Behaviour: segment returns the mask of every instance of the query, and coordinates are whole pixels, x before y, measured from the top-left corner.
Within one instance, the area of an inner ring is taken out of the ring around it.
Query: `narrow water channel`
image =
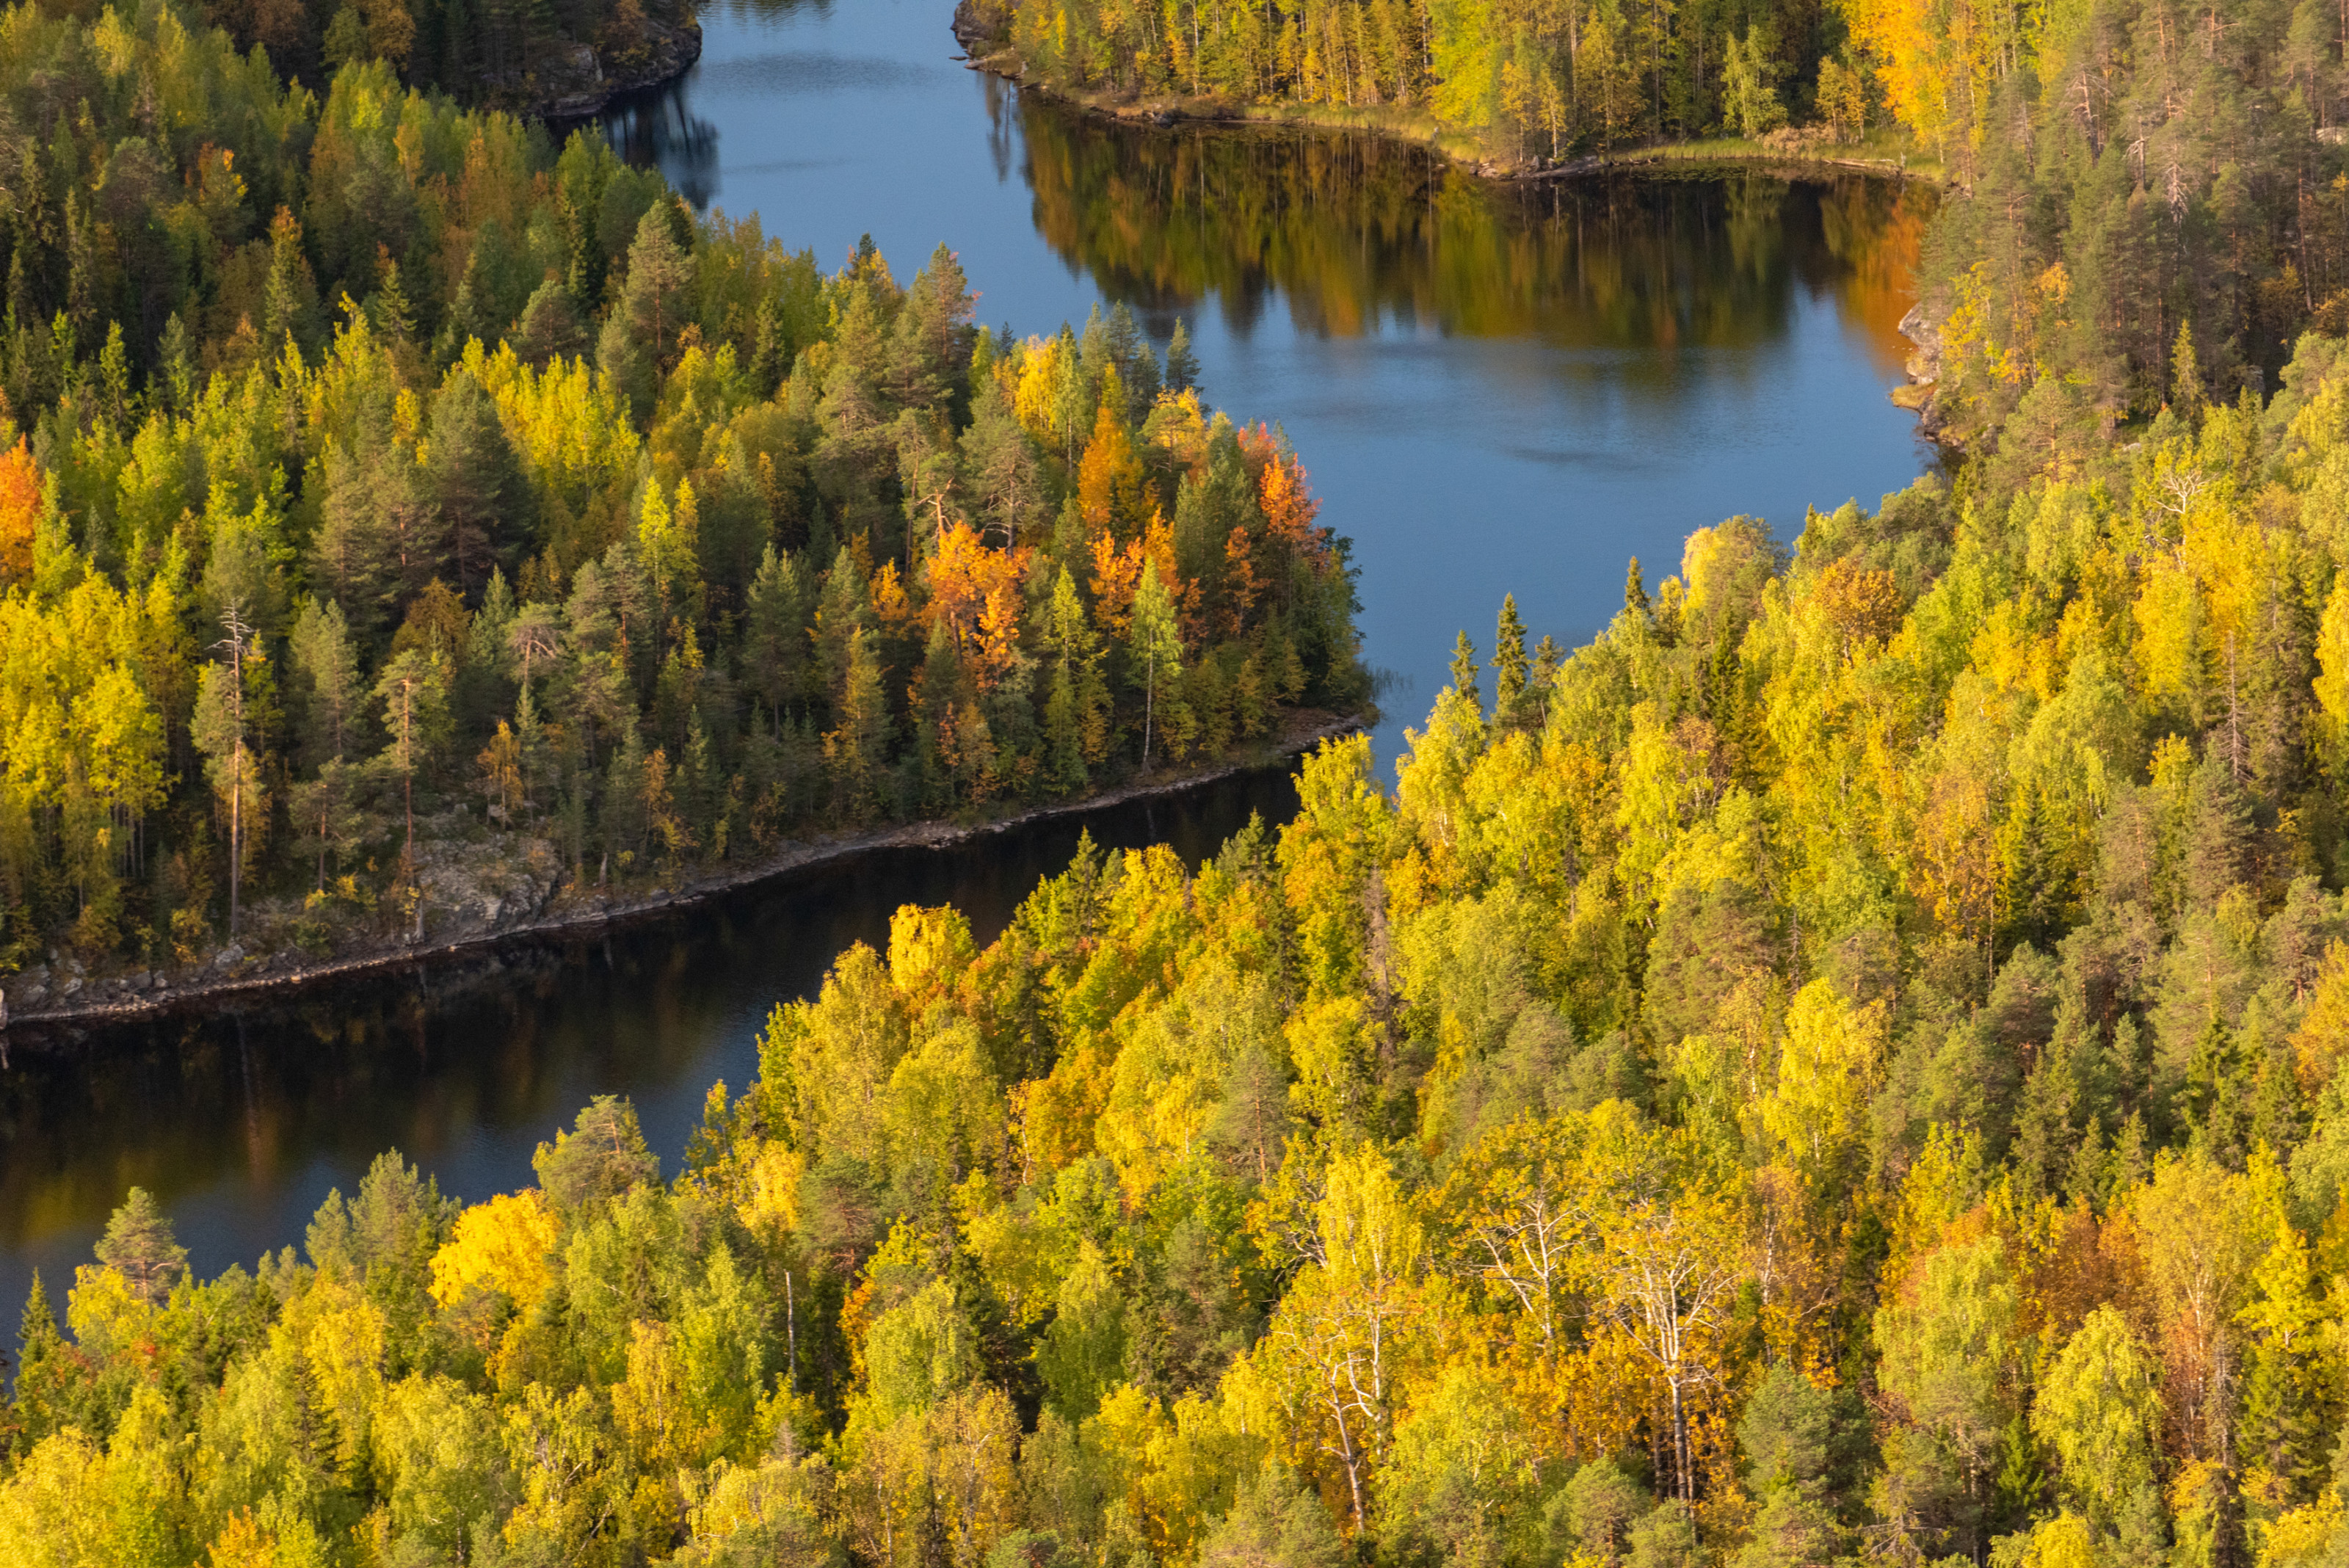
[[[1502,594],[1513,591],[1532,630],[1578,644],[1619,607],[1626,556],[1641,556],[1651,586],[1673,569],[1689,530],[1744,511],[1791,535],[1806,511],[1899,488],[1931,460],[1909,418],[1886,400],[1906,348],[1896,332],[1930,193],[1854,177],[1797,181],[1754,171],[1497,189],[1458,176],[1423,151],[1356,137],[1206,129],[1127,130],[1070,114],[957,64],[947,0],[801,0],[707,11],[705,58],[685,80],[629,108],[611,129],[632,156],[659,163],[686,192],[837,265],[868,232],[905,277],[942,242],[957,248],[990,323],[1039,333],[1123,300],[1163,342],[1178,317],[1191,322],[1211,401],[1287,430],[1360,568],[1366,658],[1392,674],[1378,749],[1391,762],[1442,680],[1455,629],[1486,646]],[[673,1162],[713,1080],[744,1081],[771,1006],[811,989],[847,942],[881,940],[899,902],[957,902],[989,939],[1040,876],[1063,867],[1083,826],[1110,845],[1170,841],[1195,861],[1257,812],[1278,823],[1295,807],[1282,774],[933,850],[882,854],[755,888],[663,922],[223,1012],[93,1034],[57,1052],[17,1051],[0,1076],[0,1303],[14,1304],[37,1266],[57,1297],[129,1184],[155,1190],[204,1273],[293,1244],[329,1188],[352,1189],[377,1152],[394,1146],[468,1200],[526,1183],[532,1149],[595,1093],[632,1095],[656,1147]]]
[[[812,992],[838,952],[859,940],[885,949],[890,916],[902,903],[956,905],[983,944],[998,935],[1040,877],[1064,870],[1085,832],[1108,848],[1167,844],[1195,867],[1257,815],[1278,823],[1297,809],[1290,774],[1277,769],[1237,776],[1204,789],[988,833],[947,848],[875,851],[700,904],[678,918],[508,947],[482,959],[429,966],[71,1039],[16,1043],[0,1089],[0,1302],[21,1303],[36,1267],[57,1304],[126,1188],[143,1184],[166,1202],[194,1267],[206,1275],[302,1241],[310,1216],[333,1187],[350,1192],[378,1153],[394,1147],[470,1201],[530,1183],[533,1150],[600,1092],[631,1096],[651,1142],[673,1168],[715,1080],[740,1088],[756,1074],[757,1040],[775,1002]]]

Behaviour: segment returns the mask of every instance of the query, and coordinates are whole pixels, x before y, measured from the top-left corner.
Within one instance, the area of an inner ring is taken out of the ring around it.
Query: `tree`
[[[1830,1396],[1783,1363],[1772,1367],[1751,1396],[1738,1431],[1748,1469],[1748,1485],[1762,1501],[1752,1540],[1736,1560],[1741,1568],[1775,1568],[1827,1561],[1837,1555],[1841,1535],[1828,1493],[1829,1472],[1833,1463],[1834,1416]]]
[[[1525,641],[1525,628],[1520,619],[1513,594],[1505,596],[1497,628],[1493,665],[1497,673],[1494,713],[1496,723],[1515,722],[1526,689],[1529,668]]]
[[[570,1132],[558,1131],[554,1144],[540,1143],[532,1164],[548,1200],[557,1213],[568,1217],[580,1215],[594,1205],[622,1195],[637,1185],[658,1180],[658,1159],[647,1147],[631,1102],[609,1095],[597,1096],[581,1112]]]
[[[1774,56],[1774,42],[1766,26],[1749,26],[1743,37],[1730,40],[1723,60],[1723,119],[1741,137],[1754,140],[1785,124],[1785,109],[1776,89],[1777,65]]]
[[[1180,394],[1197,387],[1200,369],[1185,324],[1178,318],[1174,327],[1164,358],[1164,389],[1171,394]]]
[[[1493,1568],[1518,1557],[1534,1524],[1532,1506],[1540,1485],[1537,1449],[1524,1424],[1513,1382],[1495,1369],[1454,1365],[1420,1397],[1397,1427],[1392,1458],[1381,1485],[1381,1537],[1397,1555],[1432,1552],[1436,1561],[1466,1568]]]
[[[1314,1206],[1311,1242],[1319,1261],[1308,1263],[1292,1283],[1258,1352],[1258,1366],[1283,1414],[1292,1445],[1333,1462],[1343,1480],[1356,1532],[1368,1526],[1373,1477],[1385,1459],[1392,1436],[1393,1403],[1400,1374],[1408,1362],[1423,1302],[1419,1282],[1425,1238],[1383,1155],[1368,1146],[1330,1161],[1322,1199]]]
[[[846,660],[834,706],[838,726],[824,736],[824,755],[831,766],[843,804],[852,815],[861,816],[877,805],[891,724],[882,689],[882,671],[874,634],[859,627],[848,637]]]
[[[30,583],[34,572],[36,538],[44,513],[44,491],[41,474],[26,439],[21,437],[13,448],[0,454],[0,591],[13,584]]]
[[[208,757],[207,770],[217,802],[228,820],[231,854],[229,929],[232,940],[238,934],[243,878],[252,853],[251,834],[265,826],[268,797],[263,763],[251,744],[256,720],[266,714],[266,701],[255,701],[254,686],[265,678],[267,661],[258,647],[253,627],[244,621],[241,607],[232,602],[222,614],[225,636],[214,648],[226,656],[221,662],[207,665],[201,675],[192,732],[196,744]]]
[[[138,1297],[151,1305],[160,1305],[185,1270],[187,1251],[176,1242],[171,1222],[144,1187],[131,1187],[123,1204],[114,1210],[95,1250],[99,1262],[123,1275]]]
[[[1077,1261],[1061,1281],[1055,1316],[1036,1353],[1051,1407],[1071,1425],[1080,1424],[1097,1410],[1102,1395],[1123,1376],[1127,1342],[1126,1303],[1117,1291],[1100,1250],[1089,1240],[1081,1243]]]
[[[359,802],[360,773],[338,754],[320,766],[316,778],[294,784],[287,793],[288,811],[301,836],[316,851],[317,889],[325,891],[328,855],[341,855],[362,838],[369,821]]]
[[[1160,577],[1155,560],[1145,565],[1134,599],[1133,617],[1127,644],[1130,682],[1143,689],[1145,699],[1144,742],[1142,763],[1144,773],[1149,770],[1155,714],[1155,701],[1160,686],[1181,677],[1183,648],[1172,597]]]
[[[555,358],[577,357],[587,346],[575,305],[567,287],[560,280],[549,278],[532,294],[517,326],[514,347],[523,359],[541,367]]]
[[[1899,1501],[1893,1510],[1913,1532],[1975,1551],[1984,1544],[1992,1480],[2002,1441],[2020,1412],[2012,1404],[2019,1298],[2002,1238],[1992,1235],[1970,1243],[1945,1245],[1927,1255],[1896,1299],[1878,1309],[1874,1332],[1885,1390],[1899,1402],[1901,1417],[1915,1429],[1894,1447],[1884,1484]]]
[[[1639,1125],[1636,1113],[1616,1101],[1595,1115],[1589,1159],[1591,1246],[1585,1268],[1599,1315],[1654,1368],[1665,1389],[1671,1489],[1683,1503],[1693,1501],[1697,1485],[1691,1439],[1690,1403],[1695,1391],[1719,1382],[1722,1347],[1718,1341],[1745,1272],[1741,1243],[1742,1219],[1733,1195],[1702,1172],[1674,1161],[1663,1136]]]
[[[460,591],[470,596],[497,570],[512,571],[518,544],[532,535],[534,496],[508,442],[496,407],[471,370],[462,365],[451,370],[434,400],[426,472],[452,545]]]
[[[299,749],[305,765],[317,767],[351,751],[364,698],[356,658],[343,610],[336,600],[313,597],[304,601],[289,640]]]
[[[2156,1492],[2159,1429],[2159,1396],[2154,1363],[2119,1314],[2107,1305],[2092,1312],[2064,1346],[2041,1383],[2030,1415],[2032,1431],[2055,1452],[2067,1500],[2097,1529],[2111,1532]]]
[[[648,345],[655,366],[666,369],[685,317],[683,295],[692,279],[692,258],[679,246],[672,226],[672,208],[668,201],[657,201],[644,213],[629,248],[621,306],[638,343]]]
[[[1340,1568],[1350,1554],[1326,1509],[1293,1475],[1269,1465],[1242,1485],[1230,1509],[1202,1541],[1198,1561],[1202,1568]]]
[[[1472,710],[1482,716],[1482,701],[1476,677],[1478,663],[1473,645],[1463,629],[1457,635],[1450,669],[1452,690],[1461,697]]]
[[[1555,1360],[1570,1336],[1571,1291],[1578,1277],[1586,1217],[1577,1199],[1579,1128],[1570,1118],[1561,1117],[1542,1123],[1522,1118],[1486,1135],[1465,1151],[1434,1195],[1431,1209],[1455,1237],[1463,1266],[1474,1269],[1524,1314],[1545,1360]]]
[[[448,736],[447,670],[438,650],[428,654],[411,646],[387,663],[375,687],[375,697],[383,704],[382,722],[388,740],[382,761],[401,780],[405,825],[402,875],[413,878],[415,869],[414,783],[419,771],[428,768]]]

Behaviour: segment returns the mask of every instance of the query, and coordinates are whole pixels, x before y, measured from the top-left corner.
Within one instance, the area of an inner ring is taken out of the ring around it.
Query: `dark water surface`
[[[1286,426],[1360,568],[1366,657],[1394,674],[1378,747],[1390,761],[1439,686],[1457,628],[1487,650],[1500,597],[1514,590],[1530,628],[1572,647],[1619,607],[1626,556],[1642,556],[1651,587],[1673,569],[1689,530],[1744,511],[1791,535],[1805,511],[1901,487],[1930,460],[1908,418],[1886,400],[1906,348],[1895,331],[1930,197],[1857,178],[1793,182],[1758,171],[1496,189],[1452,174],[1423,152],[1352,136],[1111,126],[1073,116],[955,64],[948,0],[839,0],[706,12],[706,57],[683,83],[631,107],[613,134],[688,191],[837,265],[867,231],[906,278],[940,242],[956,245],[989,322],[1042,333],[1102,302],[1129,301],[1162,342],[1178,315],[1191,321],[1211,402]],[[901,902],[957,902],[989,939],[1040,876],[1064,866],[1080,827],[1073,818],[938,851],[885,853],[737,895],[667,922],[210,1016],[110,1032],[0,1070],[0,1302],[14,1303],[36,1264],[57,1295],[129,1184],[154,1189],[206,1274],[300,1240],[328,1188],[352,1189],[376,1153],[394,1146],[471,1201],[528,1181],[530,1151],[594,1093],[628,1093],[672,1165],[714,1079],[746,1082],[771,1005],[810,990],[847,942],[881,940]],[[1295,804],[1277,774],[1085,818],[1097,839],[1125,846],[1168,838],[1195,860],[1258,810],[1278,822]]]
[[[78,1042],[16,1040],[0,1085],[0,1302],[20,1303],[36,1266],[57,1302],[127,1187],[144,1184],[167,1204],[195,1267],[206,1275],[301,1241],[309,1218],[332,1187],[351,1192],[377,1153],[396,1147],[450,1191],[474,1201],[529,1183],[531,1152],[596,1093],[628,1094],[670,1171],[716,1079],[740,1089],[756,1075],[757,1038],[776,1002],[812,992],[838,952],[858,940],[885,950],[890,916],[901,903],[957,905],[982,943],[992,940],[1040,877],[1064,870],[1082,832],[1114,848],[1167,843],[1195,866],[1257,814],[1278,823],[1297,809],[1288,772],[1249,773],[1198,791],[988,833],[948,848],[876,851],[698,905],[681,918],[509,948],[484,961],[436,965],[202,1015],[108,1031]]]

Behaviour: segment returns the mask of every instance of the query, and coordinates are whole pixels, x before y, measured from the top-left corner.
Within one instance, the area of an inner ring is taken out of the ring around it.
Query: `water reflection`
[[[673,186],[698,208],[706,208],[718,193],[719,131],[715,124],[692,111],[689,82],[680,82],[625,96],[607,108],[603,118],[605,132],[619,154],[634,165],[659,168]]]
[[[1850,174],[1794,180],[1760,169],[1609,176],[1502,186],[1466,176],[1427,150],[1365,137],[1288,130],[1106,126],[1029,96],[1019,102],[1036,224],[1055,250],[1120,296],[1168,318],[1213,300],[1234,332],[1247,334],[1269,299],[1279,296],[1299,331],[1350,337],[1394,327],[1640,352],[1656,373],[1669,373],[1672,349],[1751,347],[1785,336],[1797,292],[1837,296],[1884,365],[1897,365],[1907,350],[1896,329],[1932,197],[1927,190]]]
[[[994,833],[950,848],[883,851],[739,892],[675,919],[585,937],[523,943],[481,957],[227,1010],[66,1037],[16,1034],[0,1085],[0,1302],[20,1302],[36,1266],[58,1297],[129,1184],[146,1185],[172,1212],[197,1268],[208,1274],[299,1240],[330,1186],[350,1191],[378,1152],[396,1147],[452,1192],[475,1199],[529,1182],[532,1149],[596,1092],[631,1094],[655,1147],[674,1161],[714,1080],[742,1085],[755,1070],[755,1038],[774,1003],[812,991],[840,950],[857,940],[885,944],[889,916],[901,903],[953,903],[967,912],[981,941],[993,940],[1039,877],[1063,868],[1083,828],[1104,845],[1168,843],[1195,865],[1258,812],[1276,824],[1295,812],[1295,790],[1285,770],[1247,774],[1186,794]]]

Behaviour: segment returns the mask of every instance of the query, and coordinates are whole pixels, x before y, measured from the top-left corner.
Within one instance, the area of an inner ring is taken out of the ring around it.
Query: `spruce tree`
[[[1178,393],[1196,388],[1200,369],[1185,324],[1177,319],[1164,358],[1164,387],[1168,392]]]
[[[1496,671],[1495,715],[1497,722],[1511,722],[1526,689],[1529,667],[1525,643],[1525,631],[1513,594],[1506,595],[1498,622],[1494,666]]]

